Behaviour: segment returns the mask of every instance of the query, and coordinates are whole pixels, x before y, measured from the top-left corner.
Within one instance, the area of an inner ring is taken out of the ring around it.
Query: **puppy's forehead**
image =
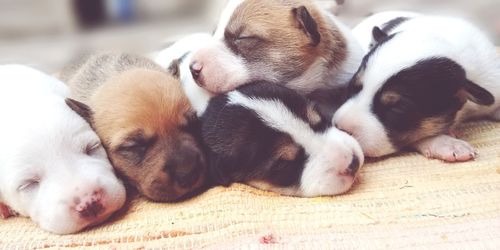
[[[238,33],[250,28],[252,33],[259,33],[262,35],[273,35],[271,34],[265,34],[266,28],[271,28],[275,31],[283,30],[287,30],[287,28],[292,28],[289,21],[292,21],[291,9],[300,5],[302,1],[274,0],[248,0],[244,1],[232,1],[228,6],[223,14],[217,30],[214,36],[217,38],[223,38],[225,32]]]
[[[96,125],[102,136],[110,136],[118,131],[123,131],[130,132],[138,128],[141,128],[166,134],[187,122],[186,114],[193,111],[191,106],[178,81],[166,73],[146,70],[137,70],[125,73],[105,84],[99,90],[95,96],[91,99],[92,107],[95,112],[94,118]]]

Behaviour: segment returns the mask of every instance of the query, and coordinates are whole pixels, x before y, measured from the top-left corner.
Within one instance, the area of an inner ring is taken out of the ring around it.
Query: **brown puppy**
[[[104,53],[88,57],[85,61],[67,68],[60,77],[70,85],[72,99],[67,101],[72,108],[88,120],[101,138],[111,161],[120,174],[148,198],[155,201],[174,201],[184,197],[202,186],[205,180],[206,163],[198,142],[198,127],[194,112],[178,81],[153,62],[138,56],[123,54]]]
[[[192,56],[191,69],[193,77],[199,85],[211,92],[218,93],[230,91],[243,84],[258,80],[264,80],[277,83],[283,83],[302,94],[308,94],[319,89],[328,89],[348,82],[357,69],[364,53],[348,28],[341,23],[330,13],[318,6],[315,1],[305,0],[231,0],[222,14],[220,21],[214,35],[214,41],[198,51]]]

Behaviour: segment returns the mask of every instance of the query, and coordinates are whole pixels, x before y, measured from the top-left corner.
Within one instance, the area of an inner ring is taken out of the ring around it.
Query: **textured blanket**
[[[349,193],[335,197],[299,198],[281,196],[236,183],[228,188],[214,188],[188,201],[176,204],[160,204],[148,202],[140,198],[133,198],[125,209],[103,225],[75,235],[59,236],[42,231],[27,218],[11,218],[0,222],[0,249],[37,249],[86,248],[138,249],[161,248],[184,249],[287,248],[312,249],[377,248],[382,249],[405,248],[435,248],[500,249],[500,123],[484,122],[467,123],[462,127],[463,137],[478,149],[479,155],[475,161],[451,164],[425,158],[415,153],[404,153],[365,165],[358,181]]]

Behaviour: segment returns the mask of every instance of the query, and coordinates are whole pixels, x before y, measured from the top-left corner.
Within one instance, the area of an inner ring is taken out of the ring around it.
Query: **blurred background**
[[[228,0],[0,0],[0,63],[20,63],[30,65],[50,73],[56,72],[66,63],[78,54],[85,51],[114,49],[144,54],[150,54],[163,48],[185,35],[196,32],[213,32],[220,13]],[[352,27],[363,18],[374,12],[394,9],[416,11],[435,14],[457,15],[467,18],[487,32],[493,41],[500,46],[500,0],[443,0],[439,1],[429,0],[320,0],[321,4],[330,9],[343,21]]]

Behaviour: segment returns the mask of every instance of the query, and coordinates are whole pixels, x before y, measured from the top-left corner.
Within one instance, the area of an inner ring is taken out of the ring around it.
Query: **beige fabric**
[[[13,218],[0,222],[0,248],[12,249],[17,248],[55,249],[64,248],[148,248],[198,249],[203,248],[219,249],[226,248],[293,248],[306,249],[377,248],[382,249],[405,248],[481,248],[500,249],[500,123],[478,122],[464,125],[463,138],[469,141],[478,149],[479,155],[476,161],[457,164],[449,164],[434,160],[428,160],[414,153],[408,153],[365,165],[358,183],[349,193],[341,196],[306,199],[280,196],[237,184],[227,188],[215,188],[187,202],[176,204],[154,204],[138,198],[133,199],[127,211],[116,217],[109,223],[76,235],[58,236],[44,232],[26,218]]]

